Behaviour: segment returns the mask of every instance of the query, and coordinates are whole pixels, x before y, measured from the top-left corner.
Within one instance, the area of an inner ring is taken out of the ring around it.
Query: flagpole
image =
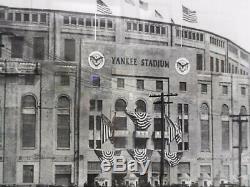
[[[182,6],[182,0],[180,0],[181,4],[182,13],[181,24],[181,48],[183,45],[183,6],[182,8],[183,4]]]
[[[96,16],[97,18],[96,13],[95,11],[95,42],[96,40],[96,31],[97,33],[96,24]]]

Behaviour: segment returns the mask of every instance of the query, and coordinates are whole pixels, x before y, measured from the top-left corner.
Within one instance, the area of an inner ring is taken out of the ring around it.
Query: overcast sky
[[[148,3],[148,9],[145,10],[138,8],[138,0],[131,0],[135,2],[135,6],[125,3],[125,0],[103,0],[110,8],[114,15],[118,15],[163,21],[169,22],[172,17],[175,23],[207,30],[226,37],[247,50],[250,51],[250,0],[142,0]],[[14,7],[40,8],[65,10],[94,13],[96,9],[96,0],[0,0],[0,4],[3,5]],[[189,9],[197,11],[198,23],[196,24],[192,24],[182,21],[182,11],[181,6],[182,4],[189,8]],[[156,19],[154,11],[156,10],[163,15],[163,19],[157,18]]]

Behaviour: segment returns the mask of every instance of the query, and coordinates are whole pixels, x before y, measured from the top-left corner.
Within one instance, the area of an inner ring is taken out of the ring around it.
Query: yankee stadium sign
[[[168,60],[160,59],[153,59],[143,58],[129,57],[112,57],[111,56],[112,64],[117,65],[124,65],[141,66],[151,67],[164,68],[169,68],[169,62]]]
[[[131,160],[127,161],[124,156],[115,156],[111,163],[108,159],[107,161],[106,159],[101,162],[101,168],[102,172],[109,172],[112,168],[113,172],[127,172],[125,171],[134,172],[139,172],[140,175],[145,175],[148,169],[150,164],[150,160],[146,160],[145,162],[138,162],[135,160]],[[140,171],[138,170],[139,166],[141,168]]]

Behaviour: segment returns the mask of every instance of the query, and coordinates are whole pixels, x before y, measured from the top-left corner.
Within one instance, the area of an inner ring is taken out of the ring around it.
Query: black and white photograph
[[[0,0],[0,187],[250,187],[250,21],[250,0]]]

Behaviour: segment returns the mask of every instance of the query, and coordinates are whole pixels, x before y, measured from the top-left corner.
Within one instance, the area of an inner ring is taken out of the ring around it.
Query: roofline
[[[0,8],[16,9],[20,10],[39,11],[54,12],[58,12],[74,14],[85,14],[94,15],[96,14],[88,12],[72,11],[63,10],[53,9],[46,9],[30,8],[12,7],[1,5],[0,4]],[[217,37],[219,37],[231,43],[237,47],[241,50],[249,54],[250,56],[250,51],[248,51],[240,46],[234,42],[232,40],[208,30],[200,29],[192,27],[184,26],[182,25],[183,28],[191,29],[194,30],[207,33],[213,35],[214,35]],[[181,27],[181,25],[180,24],[170,23],[171,22],[155,21],[153,20],[136,18],[124,16],[108,15],[97,14],[98,16],[102,16],[116,18],[131,19],[141,21],[158,23],[159,24],[166,24]]]

